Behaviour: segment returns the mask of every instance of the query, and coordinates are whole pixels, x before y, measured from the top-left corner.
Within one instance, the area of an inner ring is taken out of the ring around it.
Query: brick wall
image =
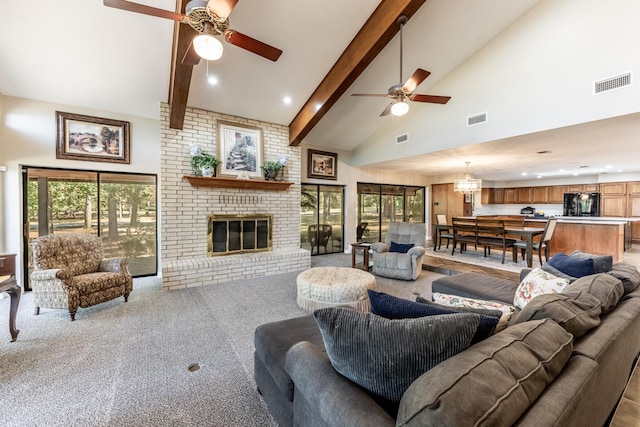
[[[301,157],[300,148],[288,146],[288,130],[286,126],[216,113],[198,109],[187,108],[183,130],[169,129],[169,106],[163,103],[161,110],[161,240],[163,288],[172,289],[214,284],[225,281],[304,270],[310,266],[309,252],[300,249],[300,205]],[[286,180],[295,183],[286,191],[262,191],[258,190],[192,187],[182,176],[191,174],[189,146],[195,142],[208,152],[217,154],[217,120],[260,128],[262,132],[263,161],[276,160],[283,154],[288,160],[285,175]],[[259,213],[273,213],[273,251],[213,257],[207,257],[207,216],[210,212],[214,214]]]

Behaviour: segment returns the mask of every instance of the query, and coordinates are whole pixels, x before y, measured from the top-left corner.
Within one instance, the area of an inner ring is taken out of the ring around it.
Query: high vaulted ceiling
[[[174,25],[172,21],[105,7],[100,0],[61,0],[40,3],[31,9],[16,0],[0,0],[3,22],[0,26],[0,94],[152,118],[159,118],[159,103],[169,100],[172,44]],[[289,125],[379,4],[378,0],[325,1],[321,2],[281,0],[240,0],[230,16],[230,27],[284,51],[278,62],[272,62],[227,43],[222,57],[219,61],[202,61],[193,69],[187,106],[281,124]],[[466,94],[434,92],[440,82],[454,73],[480,50],[529,12],[541,0],[427,0],[404,27],[403,76],[399,76],[399,41],[396,35],[303,140],[304,144],[331,149],[363,151],[363,143],[395,121],[392,117],[378,117],[389,101],[382,98],[354,98],[351,93],[385,93],[390,86],[406,79],[418,66],[432,73],[415,92],[453,96],[452,103]],[[531,132],[519,138],[497,138],[492,142],[412,154],[408,159],[390,152],[387,160],[368,162],[371,167],[406,170],[427,175],[450,173],[452,167],[462,171],[465,158],[473,158],[472,171],[481,178],[498,180],[519,179],[521,171],[531,168],[531,156],[523,155],[520,144],[526,144],[532,150],[546,150],[550,139],[558,138],[574,144],[561,153],[580,146],[593,132],[592,125],[567,133],[565,129]],[[624,132],[605,154],[621,161],[627,160],[625,149],[629,132],[637,133],[638,118],[631,115],[599,124],[609,126],[612,133]],[[448,105],[411,103],[411,114],[436,114]],[[139,0],[144,4],[168,10],[176,10],[176,0]],[[595,152],[579,162],[602,162],[601,154]],[[207,76],[216,76],[218,85],[209,85]],[[287,95],[292,101],[289,105],[282,101]]]

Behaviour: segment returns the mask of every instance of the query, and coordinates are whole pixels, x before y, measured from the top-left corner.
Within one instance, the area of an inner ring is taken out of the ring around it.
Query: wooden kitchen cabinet
[[[614,196],[623,196],[627,194],[627,183],[623,182],[616,182],[614,183],[604,183],[600,185],[600,192],[602,197],[610,195]]]
[[[517,203],[532,203],[533,196],[532,195],[532,188],[530,187],[521,187],[517,189]]]
[[[532,203],[549,203],[549,193],[550,187],[545,186],[543,187],[532,187],[531,191],[532,193]]]
[[[483,188],[481,195],[481,204],[504,204],[504,189],[500,188]]]
[[[626,190],[628,195],[639,195],[640,197],[640,182],[629,182],[628,181]]]
[[[548,203],[564,203],[564,186],[550,186],[552,187],[547,187],[549,188],[548,197]]]
[[[584,184],[586,185],[582,185],[582,192],[590,193],[595,192],[599,192],[600,190],[600,185],[598,184]]]
[[[600,204],[601,204],[600,213],[601,216],[623,217],[627,216],[627,196],[605,196],[601,195]]]
[[[566,185],[568,186],[564,186],[564,192],[567,193],[575,193],[582,192],[582,185]]]
[[[513,204],[518,203],[518,188],[505,188],[504,191],[504,203],[507,204]]]

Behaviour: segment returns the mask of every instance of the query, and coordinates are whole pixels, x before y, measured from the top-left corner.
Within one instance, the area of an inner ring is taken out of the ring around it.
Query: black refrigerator
[[[600,193],[565,193],[564,197],[563,216],[600,216]]]

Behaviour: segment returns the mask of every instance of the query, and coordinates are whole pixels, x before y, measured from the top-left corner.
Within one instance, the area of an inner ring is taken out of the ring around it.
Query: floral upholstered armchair
[[[39,314],[40,307],[68,309],[73,322],[78,307],[88,307],[123,296],[126,302],[132,289],[132,278],[127,269],[127,260],[123,258],[103,259],[103,250],[101,238],[93,234],[70,233],[40,237],[32,241],[32,248],[34,269],[31,275],[31,284],[34,296],[35,314]]]

